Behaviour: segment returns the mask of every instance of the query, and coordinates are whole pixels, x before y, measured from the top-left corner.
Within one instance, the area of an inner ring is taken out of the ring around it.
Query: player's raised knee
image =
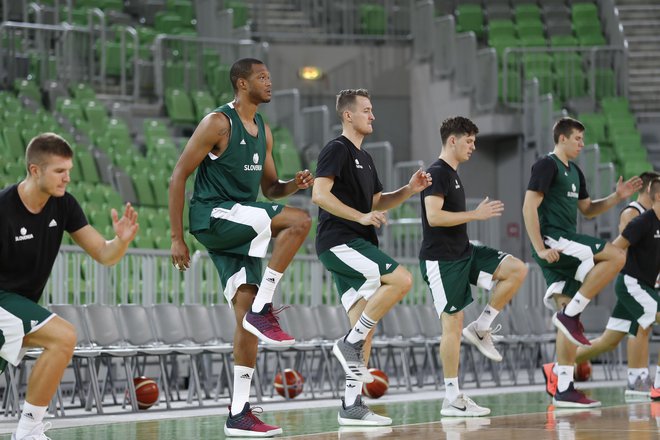
[[[525,279],[528,273],[528,266],[524,262],[519,259],[515,257],[509,257],[511,261],[511,276],[516,278],[521,281]]]
[[[401,266],[400,265],[394,273],[396,276],[396,284],[399,288],[401,299],[408,293],[412,286],[413,282],[412,274],[408,270]]]
[[[67,355],[72,356],[77,342],[77,332],[74,326],[66,320],[60,319],[58,323],[58,327],[57,332],[55,338],[55,344],[59,350],[67,353]]]

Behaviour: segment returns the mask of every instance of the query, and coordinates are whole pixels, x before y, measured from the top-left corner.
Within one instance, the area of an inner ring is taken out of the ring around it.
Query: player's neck
[[[234,101],[234,108],[238,114],[241,120],[250,121],[254,120],[256,113],[258,109],[258,104],[252,102],[248,99],[244,97],[239,97],[237,96]]]
[[[34,214],[41,212],[41,211],[50,198],[50,195],[41,191],[36,183],[28,178],[19,183],[18,190],[19,198],[28,211]]]
[[[361,146],[363,142],[365,136],[361,134],[354,130],[350,129],[350,127],[345,127],[342,132],[342,136],[346,137],[349,141],[350,140],[357,149],[361,149]]]
[[[637,199],[636,201],[642,205],[646,210],[653,209],[653,204],[650,198],[640,195]]]
[[[658,201],[653,204],[652,208],[655,213],[657,218],[660,219],[660,201]]]
[[[569,162],[569,158],[563,150],[559,145],[556,145],[554,149],[553,154],[559,158],[562,163],[567,166],[568,166]]]
[[[443,150],[438,158],[444,161],[448,164],[456,171],[460,163],[453,155],[443,149]]]

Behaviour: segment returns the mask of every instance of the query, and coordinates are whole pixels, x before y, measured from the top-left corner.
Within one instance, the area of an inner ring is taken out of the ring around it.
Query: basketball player
[[[373,130],[372,124],[375,119],[368,91],[364,89],[347,89],[337,95],[336,110],[342,124],[342,135],[328,142],[319,155],[316,181],[313,191],[313,202],[319,206],[319,219],[316,243],[316,250],[320,260],[332,274],[353,328],[346,336],[335,343],[333,351],[346,372],[346,387],[338,417],[339,425],[391,425],[391,418],[374,414],[361,399],[362,382],[372,382],[374,377],[367,371],[372,336],[377,322],[398,302],[406,295],[412,284],[412,275],[393,259],[378,249],[376,230],[386,223],[386,210],[394,208],[430,184],[430,177],[420,169],[414,173],[408,184],[393,192],[384,192],[371,156],[362,147],[363,141]]]
[[[0,229],[3,233],[0,244],[0,332],[2,344],[0,350],[2,369],[9,363],[17,367],[27,348],[44,348],[31,371],[22,413],[12,440],[47,440],[44,432],[48,426],[42,422],[48,405],[56,391],[62,376],[72,357],[77,338],[75,328],[68,322],[37,304],[41,297],[59,250],[64,231],[68,232],[74,241],[94,259],[103,265],[115,265],[125,253],[138,230],[137,212],[127,203],[120,219],[115,209],[110,210],[115,236],[107,241],[88,222],[77,200],[66,191],[73,165],[73,150],[64,139],[53,133],[45,133],[32,138],[26,149],[27,175],[25,179],[0,191]]]
[[[295,343],[294,339],[280,328],[272,303],[272,298],[279,280],[309,232],[311,221],[308,212],[274,203],[256,201],[260,187],[266,198],[275,199],[289,196],[299,190],[311,187],[314,179],[308,170],[298,172],[294,179],[285,182],[278,179],[272,156],[273,140],[271,130],[257,111],[259,104],[270,102],[272,85],[268,69],[262,61],[248,58],[236,61],[230,69],[230,78],[235,94],[234,101],[221,106],[203,118],[188,142],[173,172],[169,193],[169,204],[172,242],[171,251],[173,264],[182,271],[190,265],[189,251],[183,237],[182,215],[186,179],[197,169],[193,195],[190,204],[190,231],[207,248],[225,287],[224,293],[227,300],[234,308],[237,324],[234,342],[234,389],[230,414],[224,427],[227,436],[271,436],[282,432],[281,428],[265,424],[253,414],[248,401],[252,378],[256,362],[258,338],[271,345],[286,346]],[[275,238],[272,254],[266,270],[262,273],[261,260],[266,254],[271,237]]]
[[[532,255],[542,269],[548,287],[544,299],[545,306],[559,309],[553,316],[553,323],[558,329],[556,342],[558,362],[544,365],[543,370],[547,384],[546,388],[557,407],[596,407],[601,403],[588,398],[573,386],[574,365],[577,347],[591,345],[583,332],[580,315],[590,301],[614,278],[625,262],[625,252],[602,239],[576,233],[578,210],[588,218],[594,217],[613,207],[641,188],[641,179],[635,177],[626,182],[619,179],[614,193],[603,199],[592,201],[588,194],[583,173],[574,161],[579,155],[583,147],[584,126],[577,120],[566,117],[557,121],[553,129],[555,147],[553,152],[539,159],[533,166],[523,205],[523,215],[527,232],[532,246]]]
[[[626,398],[649,398],[652,393],[660,399],[660,368],[656,368],[655,381],[650,377],[648,368],[649,352],[649,337],[653,323],[657,323],[660,316],[658,312],[660,306],[655,284],[660,268],[660,237],[655,237],[656,229],[652,225],[654,216],[648,211],[655,211],[657,204],[654,199],[653,186],[660,192],[659,174],[654,172],[646,172],[640,175],[643,185],[636,201],[631,202],[621,213],[619,229],[621,235],[614,241],[615,245],[627,250],[626,264],[617,278],[615,286],[617,302],[603,334],[590,342],[591,346],[578,348],[576,362],[579,363],[595,357],[602,353],[614,350],[627,333],[631,335],[628,341],[628,382],[625,394]],[[645,216],[645,220],[632,223],[636,219]]]
[[[475,210],[467,211],[464,187],[457,172],[459,165],[469,160],[475,149],[475,140],[479,128],[469,119],[458,116],[444,120],[440,129],[442,148],[439,159],[428,168],[433,184],[421,193],[423,238],[420,254],[420,268],[424,279],[430,288],[436,309],[443,327],[440,350],[446,393],[441,412],[443,416],[482,416],[490,414],[490,409],[479,406],[471,399],[459,391],[458,376],[461,334],[484,355],[493,361],[500,362],[502,357],[493,344],[491,325],[498,314],[517,292],[527,273],[527,267],[522,261],[506,253],[484,246],[471,245],[467,235],[467,222],[485,220],[500,216],[504,208],[502,202],[485,198]],[[492,297],[477,320],[463,328],[463,309],[473,301],[470,284],[494,291]]]

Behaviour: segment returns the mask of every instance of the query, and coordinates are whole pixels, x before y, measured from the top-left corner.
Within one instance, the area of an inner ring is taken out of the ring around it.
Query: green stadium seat
[[[601,105],[603,112],[607,115],[625,115],[630,114],[630,109],[629,104],[627,99],[622,97],[606,97],[601,100]]]
[[[598,13],[598,8],[594,2],[589,2],[587,3],[575,3],[571,5],[571,14],[573,23],[589,22],[590,21],[599,20]]]
[[[89,150],[82,148],[76,150],[76,154],[78,157],[78,161],[83,177],[86,182],[95,183],[100,182],[100,179],[98,171],[95,160]]]
[[[520,41],[514,36],[489,37],[489,45],[495,49],[500,63],[504,62],[503,61],[503,55],[506,48],[514,48],[520,46]],[[509,55],[507,59],[508,66],[511,66],[517,64],[517,57]]]
[[[83,110],[85,114],[86,119],[89,123],[91,129],[96,131],[101,132],[105,130],[108,124],[108,117],[106,109],[102,104],[94,100],[90,100],[83,106]]]
[[[41,97],[41,93],[38,86],[35,81],[33,81],[26,79],[17,79],[14,83],[14,87],[17,91],[18,97],[25,97],[29,98],[33,101],[40,104],[42,103]]]
[[[525,79],[537,78],[539,85],[539,93],[542,94],[552,93],[554,91],[553,82],[553,77],[552,72],[546,70],[530,71],[529,70],[524,72]]]
[[[455,13],[456,21],[456,32],[474,32],[477,37],[480,38],[484,35],[484,13],[482,7],[476,4],[459,4],[456,9]]]
[[[192,99],[194,105],[196,117],[197,120],[200,120],[206,115],[215,109],[217,106],[214,99],[211,94],[206,91],[197,90],[191,93]]]
[[[72,122],[85,119],[83,110],[78,102],[71,99],[67,97],[58,97],[56,100],[56,110]]]
[[[578,40],[574,36],[570,35],[555,35],[550,38],[550,45],[553,47],[573,47],[578,46]]]
[[[538,6],[535,4],[527,3],[529,4],[519,4],[514,6],[514,15],[516,22],[527,20],[536,20],[540,21],[541,17],[541,12]]]
[[[512,20],[497,19],[489,22],[488,28],[488,32],[489,42],[492,38],[511,37],[516,37],[516,29],[514,24]]]
[[[172,34],[174,29],[181,28],[189,27],[190,23],[186,24],[182,17],[175,13],[167,11],[160,11],[155,14],[154,21],[154,28],[158,33]]]
[[[548,44],[546,39],[542,36],[528,36],[524,38],[519,39],[520,43],[520,47],[544,47]]]
[[[156,203],[150,182],[149,176],[144,173],[136,173],[132,175],[133,183],[134,188],[139,201],[139,206],[154,206]]]
[[[538,21],[529,21],[517,22],[515,26],[517,37],[522,40],[529,38],[535,38],[540,37],[545,39],[544,32],[543,24],[540,20]]]
[[[207,79],[210,90],[214,96],[219,96],[227,92],[231,92],[233,97],[233,88],[231,84],[229,72],[231,67],[226,65],[220,64],[212,71],[210,75]]]
[[[520,76],[516,72],[508,71],[506,78],[501,70],[498,74],[498,82],[499,86],[498,95],[500,101],[516,103],[521,101],[522,97],[522,86]],[[504,81],[506,81],[507,88],[505,96],[504,94]]]
[[[612,97],[616,95],[617,86],[614,71],[611,69],[602,68],[604,69],[595,69],[595,79],[596,99],[601,100],[606,97]]]
[[[161,206],[168,206],[169,202],[169,174],[166,170],[162,170],[158,173],[150,175],[150,181],[155,200],[156,205]]]
[[[607,44],[605,37],[601,34],[590,34],[588,35],[578,36],[579,46],[603,46]]]
[[[599,145],[607,141],[606,126],[606,120],[604,115],[599,113],[583,113],[578,115],[578,119],[585,125],[585,144],[599,143]]]
[[[17,126],[8,126],[2,129],[2,134],[4,138],[4,143],[7,150],[11,152],[12,157],[15,159],[20,159],[24,158],[26,145],[24,145],[22,140],[20,132]]]
[[[587,95],[586,82],[586,74],[580,69],[576,69],[572,70],[555,72],[554,78],[557,94],[563,102],[570,98],[581,97]]]
[[[89,84],[83,83],[76,83],[69,88],[74,98],[78,101],[82,101],[95,100],[96,98],[96,93]]]
[[[249,10],[246,4],[239,0],[230,0],[225,2],[225,9],[232,9],[233,13],[233,28],[241,27],[245,26],[249,19]]]
[[[381,35],[385,34],[387,19],[385,9],[382,5],[374,4],[362,4],[358,6],[358,10],[360,23],[361,33],[369,35]]]

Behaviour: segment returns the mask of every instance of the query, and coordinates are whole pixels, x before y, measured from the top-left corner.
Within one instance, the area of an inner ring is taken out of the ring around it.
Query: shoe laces
[[[262,315],[267,319],[269,323],[276,326],[279,325],[279,321],[277,317],[277,316],[285,310],[289,308],[289,306],[282,306],[276,309],[273,309],[271,304],[271,308],[266,314]]]
[[[264,408],[256,406],[258,407],[250,407],[250,408],[244,416],[246,418],[253,424],[263,424],[263,422],[254,414],[261,414],[263,413],[263,409]]]
[[[496,334],[502,329],[502,325],[498,323],[494,328],[490,328],[485,332],[490,335],[492,340],[496,342],[501,341],[504,337],[505,336],[501,335]]]

